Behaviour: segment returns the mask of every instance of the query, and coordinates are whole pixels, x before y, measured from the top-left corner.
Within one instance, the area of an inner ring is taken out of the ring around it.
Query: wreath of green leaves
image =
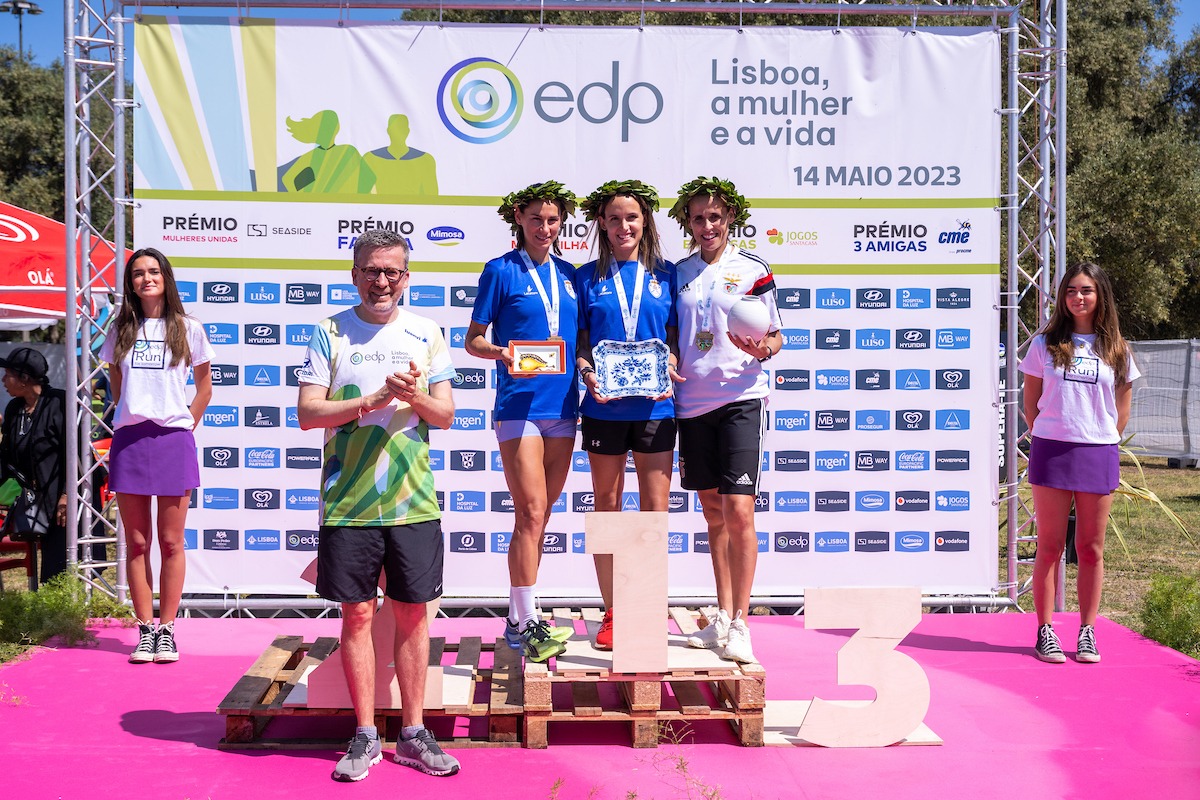
[[[571,216],[576,210],[577,196],[558,181],[547,181],[543,183],[531,185],[521,190],[511,193],[504,197],[497,211],[504,221],[508,223],[514,233],[518,230],[515,214],[517,210],[536,200],[554,202],[563,206],[564,216]]]
[[[641,200],[651,212],[657,212],[660,206],[657,190],[653,187],[638,180],[625,180],[623,181],[608,181],[590,194],[582,202],[580,206],[584,214],[584,219],[589,222],[596,220],[600,216],[602,208],[608,201],[617,196],[632,196]]]
[[[688,227],[688,205],[691,200],[701,195],[717,197],[724,201],[732,213],[731,227],[740,228],[748,221],[750,204],[748,200],[738,192],[732,182],[715,177],[709,178],[699,177],[681,186],[678,199],[668,214],[686,231]]]

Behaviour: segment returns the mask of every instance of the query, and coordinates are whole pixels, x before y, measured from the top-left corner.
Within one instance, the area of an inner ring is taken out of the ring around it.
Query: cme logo
[[[450,552],[467,553],[486,553],[486,533],[464,531],[450,533]]]
[[[281,535],[279,530],[257,529],[245,530],[245,549],[249,551],[273,551],[281,549]]]
[[[930,290],[926,288],[902,288],[897,290],[896,297],[896,307],[899,309],[927,309],[931,307],[931,297]]]
[[[445,127],[456,137],[471,144],[489,144],[504,138],[515,128],[522,115],[524,99],[521,85],[514,73],[501,63],[491,59],[477,57],[464,60],[450,68],[441,79],[437,93],[438,113]]]
[[[890,493],[885,491],[861,491],[855,493],[855,510],[862,512],[880,512],[888,510],[890,503]]]
[[[210,447],[203,450],[203,466],[207,468],[216,468],[220,469],[235,468],[239,466],[239,452],[237,448],[223,447]]]
[[[471,513],[481,512],[485,510],[485,493],[481,491],[455,491],[450,493],[450,506],[449,510],[453,511]]]
[[[927,471],[929,468],[929,452],[922,450],[898,450],[895,454],[895,467],[897,471]]]
[[[850,466],[850,456],[848,451],[839,451],[830,450],[826,451],[817,451],[813,458],[814,469],[817,471],[828,472],[833,472],[848,471]]]
[[[935,492],[935,508],[939,511],[957,512],[970,510],[970,492],[953,490]]]
[[[894,535],[894,550],[897,552],[927,552],[929,549],[929,532],[925,531],[897,531]]]
[[[264,428],[280,427],[280,408],[270,406],[247,406],[245,410],[244,423],[245,427]]]
[[[969,410],[963,409],[945,409],[936,411],[935,426],[937,430],[943,430],[958,431],[970,429],[970,414]]]
[[[451,454],[450,470],[455,471],[483,471],[487,469],[487,452],[482,450],[453,450]]]
[[[457,389],[486,389],[486,373],[484,369],[476,368],[458,368],[452,380],[453,387]]]
[[[280,297],[280,285],[272,283],[247,283],[245,286],[245,295],[247,303],[256,304],[275,304],[279,303]]]
[[[960,471],[969,470],[970,466],[970,455],[968,450],[940,450],[935,452],[935,469],[941,471]]]
[[[330,284],[327,289],[327,303],[334,305],[346,305],[350,306],[359,304],[359,296],[356,287],[352,284]]]
[[[850,374],[848,370],[819,370],[816,372],[815,383],[817,390],[848,390],[850,387]]]
[[[454,307],[473,307],[477,296],[478,290],[478,286],[453,286],[450,291],[450,305]]]
[[[810,507],[810,496],[808,492],[802,491],[784,491],[775,493],[775,510],[781,512],[807,512]]]
[[[473,409],[456,409],[454,419],[451,428],[455,430],[484,430],[486,427],[486,415],[483,410]]]
[[[891,379],[890,372],[886,370],[872,369],[867,369],[863,370],[857,370],[855,374],[855,389],[862,391],[871,391],[886,390],[891,388]]]
[[[849,430],[850,424],[850,415],[849,411],[843,410],[821,410],[814,412],[815,422],[814,428],[818,431],[844,431]]]
[[[501,492],[491,492],[491,511],[501,513],[515,513],[514,503],[510,493],[506,491]]]
[[[895,510],[907,512],[917,512],[928,511],[930,507],[930,500],[928,491],[897,491],[895,499]]]
[[[887,552],[889,549],[889,534],[885,531],[861,531],[854,534],[855,540],[855,544],[854,548],[856,552]]]
[[[855,413],[855,429],[865,431],[882,431],[889,430],[889,412],[885,410],[857,410]]]
[[[850,507],[849,492],[841,491],[823,491],[816,493],[815,497],[814,510],[818,512],[841,512],[848,511]]]
[[[774,467],[776,471],[786,471],[793,472],[808,471],[810,468],[810,455],[808,451],[795,450],[775,451]]]
[[[930,429],[930,423],[929,412],[925,410],[915,409],[902,409],[895,412],[895,429],[899,431],[922,431]]]
[[[238,329],[236,325],[231,323],[210,323],[206,325],[209,342],[214,345],[227,345],[238,344]]]
[[[206,410],[203,416],[204,425],[210,427],[234,427],[238,426],[239,411],[237,407],[233,406],[209,406]]]
[[[930,345],[930,333],[929,329],[912,328],[907,329],[900,329],[896,331],[896,349],[904,350],[929,349]]]
[[[786,369],[775,370],[774,377],[774,387],[781,390],[808,390],[810,387],[810,374],[809,370]]]
[[[285,495],[285,505],[290,510],[316,510],[319,506],[319,495],[316,490],[308,489],[287,489]]]
[[[777,290],[777,304],[780,309],[806,309],[811,307],[810,292],[809,288],[792,288],[792,289]]]
[[[244,380],[246,386],[265,387],[280,386],[280,367],[276,365],[246,365]]]
[[[856,331],[856,343],[857,349],[866,350],[881,350],[890,348],[890,340],[891,332],[886,329],[881,329],[872,328],[868,329],[860,329]]]
[[[970,346],[970,330],[963,328],[949,328],[947,329],[937,329],[935,337],[935,345],[937,349],[968,349]]]
[[[297,551],[312,552],[318,550],[319,534],[317,531],[309,530],[288,530],[285,534],[286,549],[290,551]]]
[[[957,230],[945,231],[940,232],[937,239],[938,243],[943,244],[968,244],[970,240],[971,230],[971,222],[968,220],[956,220],[959,226]],[[969,249],[964,252],[970,252]]]
[[[840,310],[850,308],[850,290],[843,288],[824,288],[816,290],[815,308],[819,309],[834,310]]]
[[[279,510],[281,502],[279,490],[270,488],[249,488],[244,490],[244,508],[254,510]]]
[[[813,537],[814,551],[820,553],[848,552],[850,537],[849,532],[837,531],[814,532]]]
[[[856,308],[869,310],[874,309],[886,309],[891,307],[891,295],[889,289],[877,288],[866,288],[864,289],[858,289],[856,293]]]
[[[811,338],[810,331],[806,329],[785,328],[781,332],[782,340],[782,349],[789,350],[806,350],[810,348]]]
[[[776,411],[774,417],[775,429],[782,431],[808,431],[810,426],[809,417],[809,412],[806,410],[798,411]]]
[[[263,469],[277,469],[280,465],[280,450],[277,448],[249,447],[245,449],[245,465],[248,468]]]
[[[433,307],[445,305],[445,287],[430,285],[410,286],[408,293],[407,304],[413,306]]]
[[[847,329],[818,329],[814,334],[816,338],[815,345],[816,349],[825,350],[836,350],[849,349],[850,343],[850,331]]]
[[[970,550],[969,541],[969,532],[965,531],[939,531],[935,533],[934,546],[935,551],[944,552],[964,552]]]
[[[312,336],[314,326],[310,324],[287,324],[285,330],[285,340],[288,345],[299,346],[307,346]]]
[[[322,294],[321,285],[314,283],[292,283],[286,285],[285,303],[297,305],[315,305],[320,304]]]
[[[237,490],[233,488],[206,488],[202,490],[202,502],[204,508],[225,510],[238,508],[238,501]]]
[[[322,450],[315,448],[287,448],[285,455],[285,464],[288,469],[320,469],[322,465]]]
[[[808,553],[810,546],[810,533],[798,531],[782,531],[774,534],[774,552],[789,553]]]
[[[971,290],[968,288],[939,288],[936,294],[936,306],[940,309],[965,309],[971,307]]]
[[[884,450],[861,450],[855,452],[855,470],[872,472],[883,471],[888,471],[890,467],[890,455],[888,451]]]
[[[935,388],[941,390],[965,390],[970,388],[970,371],[965,369],[944,369],[942,370],[937,370],[935,376]]]
[[[244,325],[244,340],[247,345],[278,345],[280,341],[279,325],[274,324],[254,323]]]
[[[203,284],[204,292],[204,302],[209,303],[237,303],[239,298],[238,285],[234,283],[224,282],[206,282]]]
[[[929,370],[917,369],[904,369],[896,371],[895,382],[895,386],[897,390],[915,391],[928,390],[930,387],[930,374]]]
[[[461,229],[451,226],[438,226],[428,230],[426,234],[427,240],[439,246],[453,246],[465,240],[465,234]]]

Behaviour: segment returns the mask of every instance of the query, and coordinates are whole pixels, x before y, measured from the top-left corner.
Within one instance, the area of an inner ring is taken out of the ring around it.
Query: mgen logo
[[[236,406],[208,406],[204,414],[203,419],[204,425],[208,427],[234,427],[238,426],[239,410]]]
[[[486,426],[486,414],[483,410],[475,409],[456,409],[452,426],[453,430],[484,430]]]

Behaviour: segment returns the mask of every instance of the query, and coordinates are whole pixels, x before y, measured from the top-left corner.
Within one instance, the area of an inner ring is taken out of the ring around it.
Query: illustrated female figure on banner
[[[170,261],[157,249],[147,248],[134,252],[125,265],[122,304],[99,355],[110,367],[110,383],[115,403],[114,434],[109,454],[109,487],[116,495],[125,538],[129,587],[140,638],[129,660],[133,663],[178,661],[174,625],[185,578],[184,526],[191,492],[200,485],[194,433],[213,394],[209,367],[214,353],[201,324],[185,314]],[[158,626],[154,626],[153,583],[150,547],[155,535],[152,525],[152,504],[157,503],[157,538],[161,553]],[[189,369],[196,389],[189,403],[187,387]]]
[[[574,267],[556,255],[560,250],[557,240],[563,220],[574,212],[577,198],[559,182],[547,181],[505,196],[498,211],[515,233],[517,248],[487,263],[483,269],[464,347],[474,356],[499,362],[494,414],[495,428],[515,518],[513,535],[509,547],[510,607],[505,630],[506,643],[533,661],[543,661],[562,652],[572,630],[552,628],[542,619],[535,594],[544,536],[552,508],[564,487],[575,442],[578,404],[577,377],[574,362],[578,313],[573,281]]]
[[[1028,464],[1028,479],[1032,489],[1038,536],[1032,588],[1038,624],[1035,657],[1052,664],[1067,660],[1053,626],[1053,604],[1072,506],[1075,514],[1075,545],[1078,557],[1077,589],[1080,619],[1075,659],[1082,663],[1100,662],[1094,627],[1099,608],[1104,572],[1103,547],[1114,491],[1120,483],[1119,444],[1131,410],[1132,382],[1140,376],[1120,329],[1115,299],[1109,279],[1099,266],[1086,262],[1069,267],[1061,279],[1052,316],[1032,341],[1018,368],[1024,375],[1023,408],[1032,435]]]
[[[582,204],[586,221],[594,222],[599,258],[580,267],[574,275],[580,308],[576,363],[586,389],[581,405],[583,450],[587,451],[596,511],[621,511],[627,458],[631,451],[638,480],[640,511],[668,511],[676,427],[672,380],[678,380],[678,333],[674,305],[676,270],[663,256],[653,214],[660,207],[656,189],[637,180],[608,181],[590,194]],[[607,650],[612,648],[613,556],[597,554],[594,561],[605,613],[594,642],[596,649]]]
[[[691,646],[719,650],[723,658],[744,663],[754,661],[747,619],[757,557],[755,514],[765,431],[769,385],[763,364],[780,350],[782,339],[773,273],[764,260],[730,243],[731,229],[743,227],[749,216],[749,203],[728,180],[700,177],[682,186],[670,214],[691,237],[692,254],[677,264],[680,377],[675,401],[679,438],[679,465],[682,487],[698,492],[708,531],[718,607],[708,618],[708,625],[688,639]],[[730,329],[732,320],[759,319],[760,330],[736,336]]]

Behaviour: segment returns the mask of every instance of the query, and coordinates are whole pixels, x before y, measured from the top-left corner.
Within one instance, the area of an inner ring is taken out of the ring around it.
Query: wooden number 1
[[[828,701],[814,698],[798,732],[799,737],[815,744],[830,747],[874,747],[891,745],[908,737],[920,726],[928,709],[930,694],[929,682],[921,666],[908,656],[894,649],[916,626],[921,618],[921,595],[918,587],[900,588],[812,588],[806,590],[804,615],[806,629],[856,629],[855,633],[837,653],[839,685],[864,685],[876,690],[876,700],[865,704]]]

